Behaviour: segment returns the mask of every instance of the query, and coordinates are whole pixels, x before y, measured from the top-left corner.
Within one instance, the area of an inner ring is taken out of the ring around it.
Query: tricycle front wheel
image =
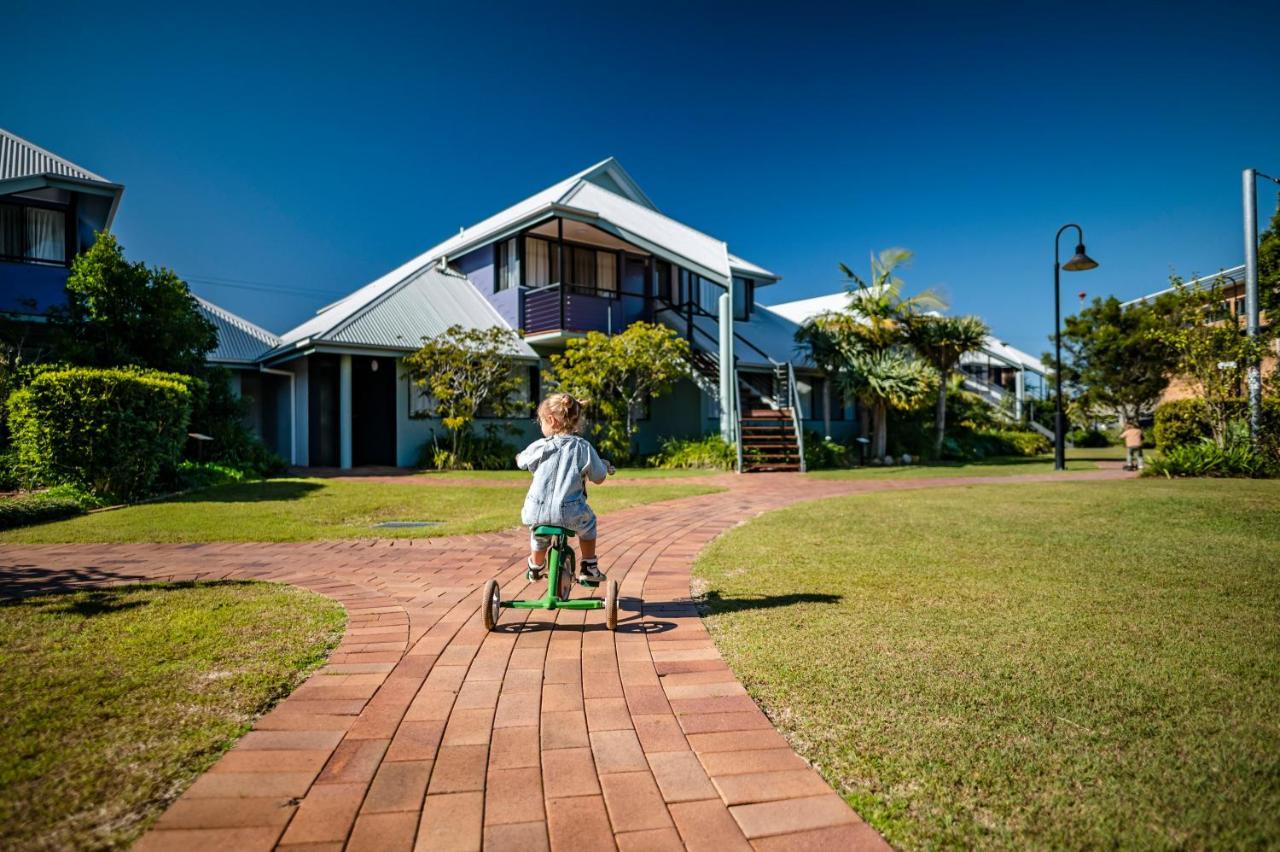
[[[618,618],[618,586],[617,581],[612,579],[607,581],[605,600],[606,620],[607,628],[611,631],[616,630]]]

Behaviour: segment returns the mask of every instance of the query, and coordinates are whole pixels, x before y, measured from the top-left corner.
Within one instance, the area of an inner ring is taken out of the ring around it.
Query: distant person
[[[1142,446],[1143,442],[1143,432],[1134,421],[1129,421],[1121,435],[1125,443],[1126,453],[1126,470],[1133,471],[1142,469],[1144,463]]]

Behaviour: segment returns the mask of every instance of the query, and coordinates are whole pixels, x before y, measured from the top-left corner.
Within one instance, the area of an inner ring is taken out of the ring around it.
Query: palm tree
[[[904,283],[894,275],[894,269],[909,259],[911,253],[900,249],[891,249],[871,258],[871,283],[865,281],[846,265],[840,267],[851,283],[847,288],[850,303],[846,310],[825,313],[808,320],[796,334],[797,341],[809,349],[816,363],[828,371],[845,390],[865,404],[872,414],[872,456],[884,457],[887,447],[887,413],[890,408],[903,409],[914,407],[932,390],[934,375],[929,366],[918,358],[906,343],[905,322],[917,312],[942,303],[931,291],[907,298],[902,295]]]
[[[941,457],[945,431],[948,378],[964,354],[981,348],[989,331],[987,325],[976,316],[947,317],[934,314],[917,314],[906,318],[905,325],[907,339],[916,352],[936,370],[940,378],[937,395],[935,454]]]

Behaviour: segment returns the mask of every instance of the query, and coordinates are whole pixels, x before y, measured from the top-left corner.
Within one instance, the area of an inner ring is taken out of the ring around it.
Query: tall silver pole
[[[1257,339],[1260,317],[1257,258],[1256,183],[1256,170],[1251,168],[1243,170],[1243,200],[1245,248],[1246,331],[1250,340]],[[1256,445],[1261,427],[1261,374],[1259,362],[1251,360],[1247,367],[1247,378],[1250,432],[1251,441]]]

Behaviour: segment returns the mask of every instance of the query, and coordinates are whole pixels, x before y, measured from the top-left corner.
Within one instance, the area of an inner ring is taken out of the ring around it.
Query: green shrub
[[[488,425],[483,433],[471,436],[468,440],[456,442],[460,449],[457,453],[448,445],[439,443],[433,436],[432,441],[425,443],[419,455],[418,466],[425,469],[446,470],[506,470],[515,469],[515,457],[519,450],[501,438],[496,428]]]
[[[998,456],[1035,456],[1050,452],[1052,448],[1050,440],[1036,432],[1004,429],[974,429],[958,431],[947,437],[944,443],[944,457],[959,460],[977,460]]]
[[[1197,445],[1202,439],[1210,435],[1207,409],[1202,400],[1192,398],[1164,402],[1156,408],[1154,422],[1154,434],[1156,450],[1166,452],[1180,446]]]
[[[176,464],[184,444],[191,407],[191,393],[187,376],[131,369],[68,368],[42,372],[25,387],[11,395],[7,403],[19,477],[27,484],[71,484],[103,497],[128,501],[146,496],[164,467]]]
[[[282,474],[288,470],[286,461],[270,451],[243,421],[250,408],[250,399],[233,395],[230,385],[230,372],[224,367],[211,367],[206,370],[203,378],[189,380],[189,385],[193,394],[190,430],[211,436],[213,440],[198,448],[193,440],[186,447],[186,459],[199,462],[216,462],[226,467],[236,469],[251,477],[262,477]]]
[[[183,459],[166,478],[166,486],[175,491],[185,491],[210,487],[223,484],[237,483],[256,478],[260,475],[256,470],[249,470],[215,462],[194,462]]]
[[[653,467],[668,469],[693,468],[704,469],[732,470],[736,467],[737,455],[735,446],[722,440],[719,435],[710,435],[699,439],[687,439],[673,438],[662,441],[659,452],[648,458],[647,463]]]
[[[804,439],[804,453],[806,469],[811,470],[851,467],[854,463],[855,455],[847,446],[812,431],[806,431]]]
[[[1067,438],[1075,447],[1086,448],[1102,448],[1111,446],[1113,442],[1106,432],[1096,429],[1076,429],[1068,433]]]
[[[84,513],[85,509],[75,497],[69,496],[51,495],[46,492],[38,492],[0,499],[0,530],[4,530],[71,517]]]
[[[1195,443],[1178,445],[1162,451],[1146,464],[1144,475],[1162,475],[1168,477],[1240,477],[1257,478],[1280,475],[1280,466],[1275,459],[1266,457],[1242,441],[1235,442],[1224,448],[1217,445],[1212,439],[1204,438]]]

